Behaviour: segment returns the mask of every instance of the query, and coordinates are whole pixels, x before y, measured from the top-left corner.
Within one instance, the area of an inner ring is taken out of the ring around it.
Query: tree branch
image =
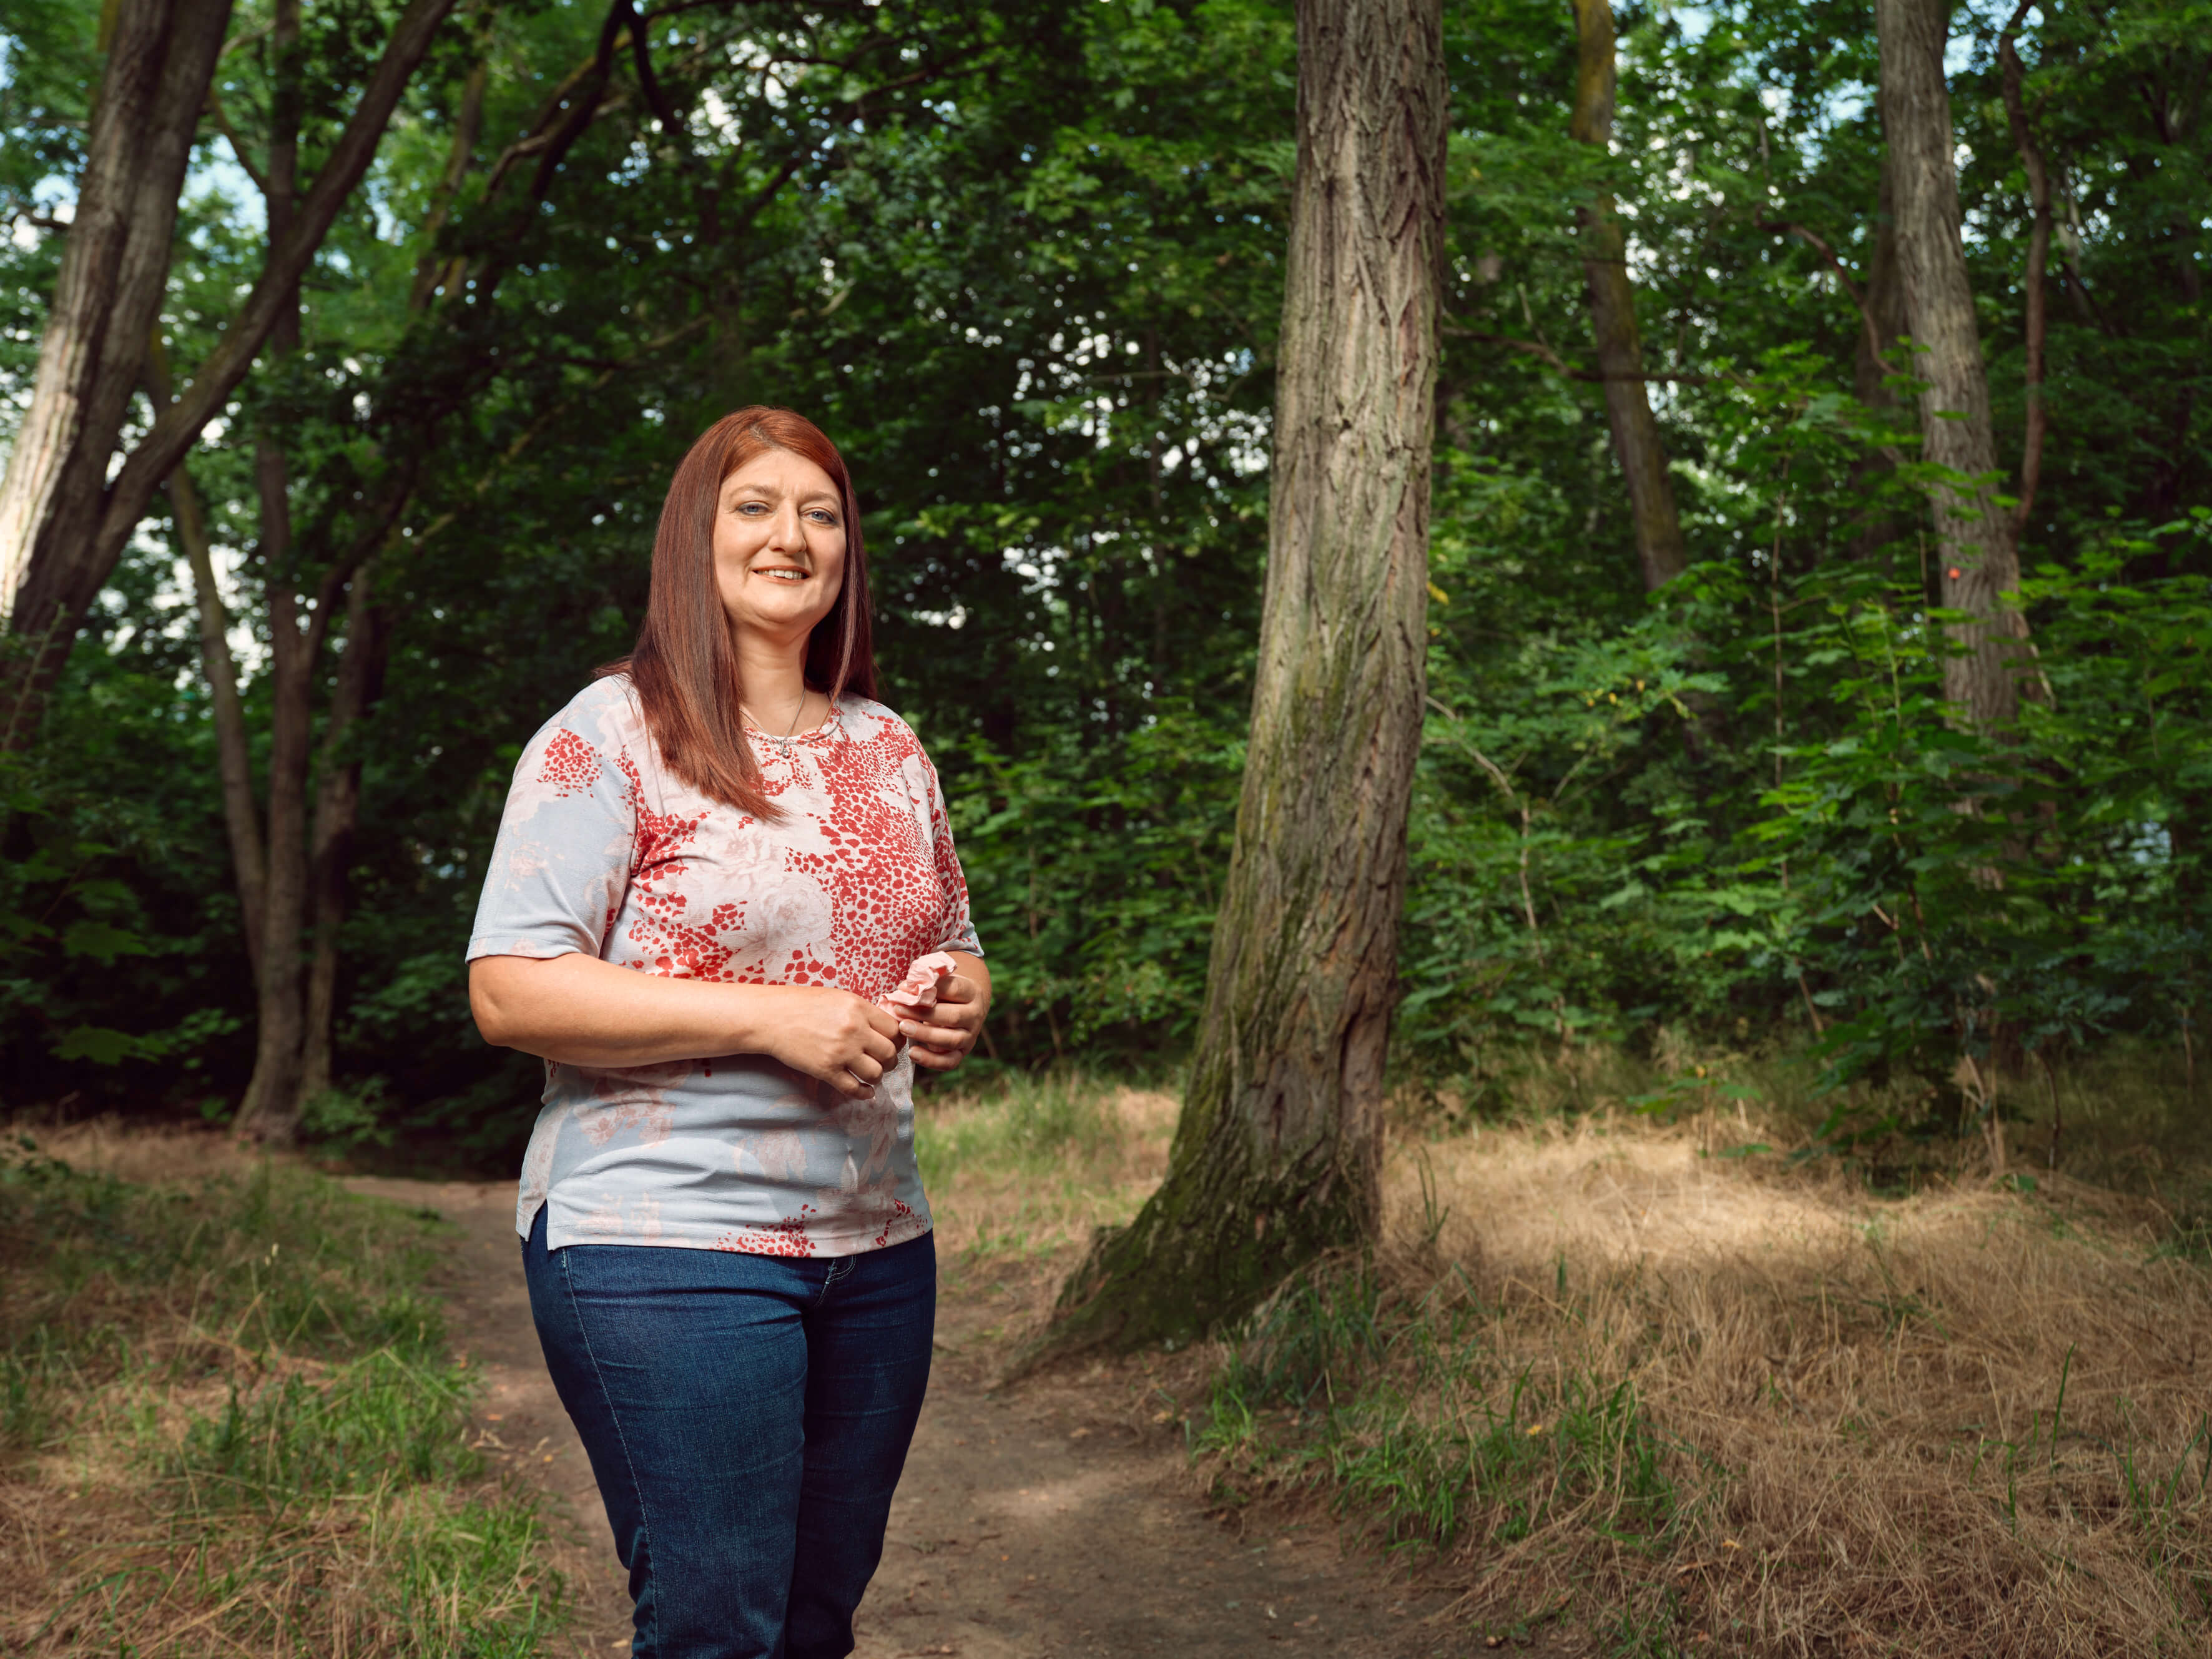
[[[289,233],[270,252],[262,274],[224,331],[221,341],[180,397],[162,412],[109,486],[90,564],[103,582],[156,489],[243,380],[292,291],[374,157],[393,109],[455,0],[414,0],[398,21],[366,89],[311,189],[301,202]]]
[[[665,134],[672,138],[684,137],[680,112],[674,107],[655,75],[651,60],[649,44],[650,30],[635,9],[634,0],[620,0],[617,9],[624,15],[641,91]]]
[[[255,166],[246,147],[230,124],[225,106],[212,79],[206,94],[206,110],[233,151],[234,160],[265,198],[270,185],[265,174]],[[227,53],[232,48],[227,45],[224,50]]]
[[[1809,228],[1797,222],[1770,220],[1763,215],[1754,216],[1754,225],[1774,234],[1793,235],[1804,241],[1819,254],[1858,313],[1869,354],[1887,374],[1897,372],[1883,356],[1879,328],[1863,292],[1854,281],[1850,271],[1830,242]]]

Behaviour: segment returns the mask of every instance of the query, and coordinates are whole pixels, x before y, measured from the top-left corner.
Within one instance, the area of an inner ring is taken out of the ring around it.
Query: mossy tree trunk
[[[1428,531],[1447,112],[1439,0],[1299,0],[1297,163],[1278,374],[1268,563],[1248,757],[1235,842],[1213,943],[1201,1033],[1166,1180],[1130,1227],[1102,1237],[1063,1292],[1056,1322],[1033,1354],[1188,1338],[1249,1308],[1287,1273],[1322,1252],[1371,1239],[1379,1227],[1383,1073],[1406,869],[1405,823],[1424,705]]]

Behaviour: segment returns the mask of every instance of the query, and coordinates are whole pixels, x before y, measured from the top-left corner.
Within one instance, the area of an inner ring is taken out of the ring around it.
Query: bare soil
[[[1047,1273],[967,1277],[954,1267],[946,1273],[932,1387],[890,1522],[884,1560],[858,1618],[858,1659],[938,1656],[999,1659],[1161,1655],[1203,1659],[1299,1650],[1353,1659],[1401,1659],[1488,1650],[1497,1640],[1443,1620],[1452,1588],[1403,1581],[1372,1556],[1347,1553],[1327,1517],[1286,1511],[1222,1518],[1191,1476],[1170,1384],[1188,1374],[1142,1360],[994,1387],[1006,1355],[1003,1333],[1028,1317]],[[438,1211],[460,1229],[437,1285],[450,1306],[454,1345],[487,1378],[478,1433],[486,1454],[547,1494],[575,1618],[568,1638],[574,1653],[605,1656],[628,1647],[629,1600],[588,1463],[543,1367],[512,1229],[513,1185],[354,1178],[349,1188]]]

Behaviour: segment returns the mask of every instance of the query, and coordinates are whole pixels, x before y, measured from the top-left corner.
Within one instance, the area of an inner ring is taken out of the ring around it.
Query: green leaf
[[[87,1060],[100,1066],[114,1066],[126,1060],[148,1057],[143,1040],[129,1034],[108,1028],[81,1025],[70,1030],[54,1050],[55,1058],[64,1060]]]
[[[62,937],[62,946],[66,956],[94,957],[104,966],[112,964],[118,957],[152,955],[151,947],[134,932],[92,920],[82,920],[70,926]]]

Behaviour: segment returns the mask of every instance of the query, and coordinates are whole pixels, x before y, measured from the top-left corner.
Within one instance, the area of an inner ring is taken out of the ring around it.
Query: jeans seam
[[[568,1264],[564,1259],[560,1264],[562,1285],[568,1295],[578,1332],[619,1445],[623,1452],[624,1464],[638,1507],[642,1546],[646,1553],[647,1574],[644,1589],[652,1590],[653,1572],[653,1532],[643,1484],[639,1478],[612,1395],[606,1385],[577,1299]],[[650,1639],[653,1653],[659,1652],[658,1594],[652,1603]]]

